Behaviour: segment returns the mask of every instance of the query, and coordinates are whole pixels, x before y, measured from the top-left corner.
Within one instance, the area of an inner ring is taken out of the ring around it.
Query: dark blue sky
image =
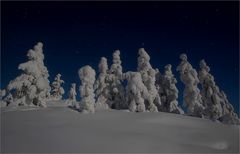
[[[87,64],[92,66],[96,69],[101,56],[107,57],[110,66],[112,59],[112,52],[116,49],[120,49],[122,62],[124,71],[136,70],[137,64],[137,54],[138,48],[143,47],[146,49],[151,57],[151,63],[154,68],[158,68],[162,72],[165,65],[169,63],[173,65],[173,71],[178,80],[177,88],[181,91],[179,101],[182,105],[182,95],[183,85],[179,79],[179,73],[176,72],[176,66],[180,63],[179,54],[184,52],[188,55],[190,63],[198,70],[199,68],[199,62],[203,57],[211,68],[211,73],[215,76],[215,80],[221,89],[225,91],[237,111],[239,108],[239,1],[231,2],[1,2],[1,38],[1,88],[5,87],[10,80],[15,78],[20,73],[17,69],[19,63],[25,62],[28,49],[32,48],[36,42],[41,41],[44,43],[45,64],[49,69],[51,83],[57,73],[61,73],[65,82],[64,87],[66,92],[68,91],[72,82],[80,83],[77,72],[80,67]]]

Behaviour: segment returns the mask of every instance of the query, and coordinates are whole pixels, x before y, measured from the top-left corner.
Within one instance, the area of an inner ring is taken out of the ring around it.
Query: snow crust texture
[[[1,152],[4,153],[212,153],[235,153],[239,153],[239,127],[234,125],[225,125],[204,119],[180,115],[161,112],[157,113],[141,113],[125,112],[117,110],[109,110],[99,111],[94,114],[80,114],[76,111],[66,107],[60,107],[61,102],[58,101],[54,104],[46,104],[50,107],[36,110],[25,110],[21,109],[16,111],[6,112],[2,110],[1,117],[1,121],[3,125],[1,125]]]

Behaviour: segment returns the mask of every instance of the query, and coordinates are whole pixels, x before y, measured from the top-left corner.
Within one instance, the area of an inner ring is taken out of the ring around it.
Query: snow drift
[[[226,125],[203,119],[176,114],[164,113],[161,112],[157,113],[146,112],[140,113],[127,112],[124,110],[100,110],[93,114],[82,114],[65,106],[60,102],[52,102],[47,104],[49,108],[26,110],[22,107],[16,111],[8,111],[2,107],[1,112],[1,152],[5,153],[9,152],[14,153],[239,153],[239,126],[233,125]]]

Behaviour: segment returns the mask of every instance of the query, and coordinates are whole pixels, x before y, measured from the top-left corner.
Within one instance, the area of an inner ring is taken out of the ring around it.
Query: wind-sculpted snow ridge
[[[99,110],[108,110],[112,109],[123,110],[127,110],[133,112],[165,112],[179,114],[185,114],[182,108],[178,103],[179,91],[176,85],[177,81],[172,71],[172,64],[167,64],[164,68],[164,72],[161,74],[158,68],[153,68],[150,62],[150,56],[144,48],[138,49],[137,66],[137,70],[133,71],[123,72],[120,50],[115,50],[112,55],[112,64],[108,68],[108,62],[105,57],[101,57],[98,67],[98,71],[97,75],[92,67],[87,65],[79,69],[78,73],[81,83],[79,88],[81,99],[77,102],[76,83],[72,84],[68,95],[68,99],[63,101],[65,106],[66,104],[76,110],[85,113],[93,113]],[[216,84],[213,76],[210,72],[210,68],[203,59],[199,62],[200,69],[198,73],[189,62],[186,54],[180,54],[181,61],[176,70],[179,72],[181,80],[185,87],[183,93],[183,104],[187,111],[186,115],[209,119],[213,121],[219,121],[228,124],[240,124],[239,119],[226,95]],[[44,64],[43,44],[39,42],[33,48],[29,50],[27,55],[28,61],[19,65],[19,69],[23,72],[8,84],[8,86],[0,91],[1,100],[1,107],[37,106],[46,107],[46,101],[57,101],[62,102],[62,96],[65,90],[60,86],[64,83],[59,73],[55,78],[50,87],[48,78],[49,76],[48,71]],[[202,88],[197,88],[200,83]],[[126,80],[127,86],[124,85]]]

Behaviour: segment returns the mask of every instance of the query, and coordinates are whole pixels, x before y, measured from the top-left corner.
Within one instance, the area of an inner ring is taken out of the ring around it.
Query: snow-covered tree
[[[159,71],[157,71],[158,77],[160,81],[157,81],[157,85],[159,86],[159,94],[161,98],[161,104],[162,102],[161,109],[162,111],[175,113],[180,114],[184,114],[184,111],[178,105],[178,100],[177,102],[178,96],[178,90],[175,84],[177,83],[177,81],[172,72],[172,66],[169,64],[165,66],[165,70],[163,75],[161,75]]]
[[[222,100],[221,102],[223,111],[222,115],[224,115],[219,119],[222,123],[229,124],[240,124],[240,119],[239,119],[237,114],[235,112],[233,107],[230,103],[226,95],[222,90],[220,94]]]
[[[127,108],[127,105],[124,96],[124,88],[122,84],[122,69],[120,56],[120,52],[121,51],[117,50],[113,53],[113,64],[112,64],[108,73],[107,80],[108,85],[109,83],[109,98],[108,103],[110,107],[117,109],[122,109]]]
[[[95,75],[96,75],[95,71],[91,66],[87,65],[81,68],[80,68],[78,72],[80,80],[81,80],[81,84],[79,90],[80,88],[81,104],[81,109],[83,113],[94,113],[95,111],[95,99],[94,88],[93,88],[95,80]]]
[[[7,105],[5,100],[4,99],[4,98],[6,94],[6,90],[5,89],[1,90],[0,88],[0,107],[5,107]]]
[[[207,117],[213,120],[221,120],[225,122],[234,123],[238,123],[238,119],[237,115],[234,111],[234,109],[228,100],[226,94],[222,91],[220,91],[214,80],[214,78],[210,73],[210,67],[206,64],[205,60],[201,60],[200,63],[199,79],[202,86],[201,94],[205,108],[206,117]]]
[[[181,54],[180,56],[181,62],[177,68],[177,72],[178,70],[180,73],[180,78],[183,83],[184,83],[185,87],[183,96],[184,100],[184,104],[187,108],[187,113],[190,115],[199,117],[203,117],[204,115],[204,108],[202,100],[200,93],[200,91],[198,88],[199,81],[197,72],[196,71],[188,61],[187,59],[187,55],[185,54]]]
[[[49,76],[47,68],[44,65],[44,56],[42,48],[43,48],[43,44],[40,42],[34,46],[34,48],[29,50],[27,55],[29,60],[28,62],[23,63],[19,65],[18,69],[22,70],[23,72],[24,73],[17,77],[8,84],[7,89],[8,92],[12,93],[13,101],[15,103],[18,105],[32,105],[32,104],[45,107],[46,105],[46,101],[49,96],[50,92],[49,80],[48,79]]]
[[[149,96],[147,100],[145,100],[145,104],[147,108],[150,112],[158,112],[158,109],[161,104],[161,101],[159,96],[158,91],[155,85],[156,79],[156,72],[152,67],[150,63],[150,57],[144,48],[140,48],[138,54],[139,54],[138,61],[138,67],[137,69],[140,73],[144,84],[147,88]]]
[[[6,101],[6,106],[16,106],[19,104],[14,103],[13,97],[11,93],[9,93],[4,99],[5,103]]]
[[[99,109],[107,109],[109,108],[108,104],[109,92],[109,86],[107,82],[106,81],[108,69],[107,59],[105,57],[101,57],[101,59],[98,66],[99,72],[98,78],[97,79],[94,85],[95,92],[96,98],[96,108]]]
[[[202,87],[201,94],[205,109],[206,117],[212,119],[212,120],[216,120],[222,116],[222,113],[221,98],[219,89],[214,80],[214,77],[209,73],[210,69],[209,67],[204,60],[201,60],[200,63],[200,70],[198,74],[199,80],[201,84]]]
[[[2,90],[0,90],[0,98],[2,101],[2,99],[6,94],[6,90],[4,89]]]
[[[61,88],[61,86],[64,82],[65,81],[61,80],[61,74],[57,74],[52,84],[51,85],[52,89],[51,92],[51,96],[52,100],[61,100],[62,98],[62,96],[65,92],[62,86]]]
[[[146,110],[145,103],[144,105],[144,100],[148,98],[148,91],[146,87],[143,83],[141,75],[139,72],[127,72],[124,74],[124,78],[127,79],[128,82],[126,88],[126,101],[128,102],[129,106],[128,106],[130,111],[135,112],[145,112]]]
[[[71,86],[68,96],[68,101],[69,105],[71,105],[73,107],[77,107],[76,96],[77,95],[76,90],[76,83],[72,83]]]

